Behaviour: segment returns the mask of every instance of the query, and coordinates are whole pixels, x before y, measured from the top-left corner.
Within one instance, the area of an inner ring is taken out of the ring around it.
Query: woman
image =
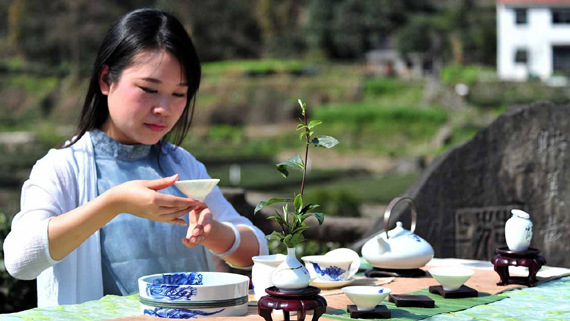
[[[172,185],[178,180],[209,178],[204,165],[178,145],[183,141],[191,122],[195,97],[200,81],[200,64],[190,37],[176,18],[166,13],[150,9],[142,9],[126,14],[111,27],[99,49],[77,132],[64,148],[51,151],[35,165],[22,190],[21,210],[14,218],[11,231],[4,243],[5,263],[9,274],[21,279],[38,279],[38,306],[73,304],[101,298],[105,294],[125,295],[137,291],[137,279],[144,275],[169,272],[214,270],[211,253],[236,266],[251,266],[251,256],[267,254],[267,244],[263,233],[235,211],[216,187],[203,201],[190,200]],[[167,142],[169,136],[174,136],[175,145]]]

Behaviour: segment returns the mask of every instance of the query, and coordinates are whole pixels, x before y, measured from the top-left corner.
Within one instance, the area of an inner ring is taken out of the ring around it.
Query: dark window
[[[517,63],[526,64],[528,61],[528,51],[525,49],[518,49],[515,54],[515,63]]]
[[[570,24],[570,9],[568,8],[553,8],[552,10],[551,8],[552,18],[552,23],[555,24]]]
[[[565,74],[570,74],[570,46],[553,46],[553,71]]]
[[[518,8],[516,9],[515,10],[515,18],[516,24],[526,24],[528,20],[527,13],[527,9],[525,8]]]

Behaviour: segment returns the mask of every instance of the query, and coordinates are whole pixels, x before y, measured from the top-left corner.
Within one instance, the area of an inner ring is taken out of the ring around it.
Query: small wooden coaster
[[[391,318],[391,311],[384,305],[377,305],[374,310],[366,311],[362,311],[358,310],[356,305],[347,305],[347,310],[350,314],[351,319],[352,318],[375,319],[387,319]]]
[[[389,301],[394,303],[398,307],[415,307],[430,308],[434,308],[435,304],[434,305],[434,300],[424,295],[418,295],[396,294],[390,294]]]
[[[429,292],[431,293],[438,294],[445,298],[460,298],[477,297],[478,295],[478,291],[474,289],[467,286],[463,285],[457,290],[453,291],[448,291],[444,290],[442,286],[438,285],[439,286],[430,286],[429,288]]]

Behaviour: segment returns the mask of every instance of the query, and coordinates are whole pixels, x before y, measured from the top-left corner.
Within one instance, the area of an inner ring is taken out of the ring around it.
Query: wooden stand
[[[538,249],[530,248],[526,251],[517,252],[511,251],[506,247],[496,249],[496,254],[491,261],[494,266],[494,270],[500,275],[500,281],[496,285],[520,284],[529,286],[532,287],[537,283],[536,274],[546,262],[545,258],[539,255],[540,251]],[[529,271],[528,277],[511,277],[509,274],[509,266],[521,266],[528,267]]]
[[[477,297],[478,295],[478,291],[474,289],[467,286],[463,285],[457,290],[452,291],[448,291],[443,289],[443,286],[439,285],[437,286],[430,286],[429,288],[429,292],[431,293],[438,294],[445,298],[460,298]]]
[[[387,319],[391,318],[391,311],[384,305],[377,305],[374,310],[364,311],[358,310],[356,305],[348,305],[347,310],[349,313],[351,318],[362,319]]]
[[[284,317],[285,321],[289,321],[289,311],[297,311],[297,320],[302,321],[305,319],[306,311],[314,309],[312,321],[317,321],[326,310],[327,302],[322,296],[318,295],[320,293],[320,289],[312,286],[310,286],[298,293],[286,293],[282,292],[274,286],[273,286],[265,290],[268,295],[261,297],[258,302],[258,314],[263,317],[266,321],[272,321],[271,312],[275,309],[279,309],[283,310]]]

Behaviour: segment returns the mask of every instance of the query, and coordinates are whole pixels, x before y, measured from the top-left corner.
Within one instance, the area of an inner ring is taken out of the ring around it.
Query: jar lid
[[[521,210],[517,209],[512,209],[511,212],[512,214],[521,218],[528,219],[529,219],[530,215],[527,213]]]

